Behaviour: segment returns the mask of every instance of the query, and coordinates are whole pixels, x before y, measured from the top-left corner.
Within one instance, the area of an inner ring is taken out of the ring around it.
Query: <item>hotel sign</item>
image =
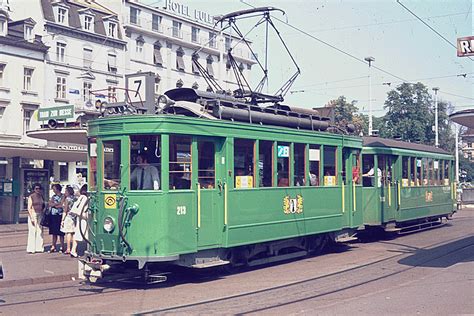
[[[190,9],[188,6],[175,1],[170,0],[166,0],[164,9],[165,9],[183,17],[189,18],[198,22],[210,25],[214,25],[213,15],[196,9]]]
[[[39,109],[38,114],[38,120],[41,121],[47,121],[51,119],[58,120],[58,119],[62,119],[73,118],[74,116],[74,105],[67,105],[65,106],[60,106],[49,108]]]
[[[460,57],[474,56],[474,36],[470,36],[468,37],[458,38],[457,41],[457,56]]]

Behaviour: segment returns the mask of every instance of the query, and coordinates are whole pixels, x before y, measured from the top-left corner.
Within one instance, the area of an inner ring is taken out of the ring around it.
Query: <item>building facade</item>
[[[16,1],[0,0],[0,129],[0,223],[18,222],[22,214],[26,214],[26,200],[34,183],[39,181],[45,188],[45,195],[49,194],[48,188],[53,181],[63,184],[75,184],[79,175],[87,182],[86,147],[83,141],[86,131],[86,113],[97,114],[96,101],[119,102],[127,99],[125,88],[133,89],[126,81],[127,76],[142,72],[153,74],[155,83],[154,92],[156,97],[175,87],[185,87],[206,90],[210,88],[194,60],[198,60],[201,67],[223,90],[232,91],[238,87],[226,53],[229,46],[245,78],[249,80],[251,67],[255,62],[247,45],[236,38],[214,29],[214,20],[208,13],[193,10],[186,5],[168,0],[162,7],[149,6],[140,1],[122,0],[54,0]],[[62,111],[70,111],[70,116],[53,116]],[[59,118],[58,125],[51,125],[51,118]],[[74,137],[78,131],[81,137]]]

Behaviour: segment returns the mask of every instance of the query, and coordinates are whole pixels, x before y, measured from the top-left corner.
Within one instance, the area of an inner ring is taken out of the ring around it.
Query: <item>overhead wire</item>
[[[432,27],[417,15],[407,7],[403,4],[402,4],[400,0],[397,0],[398,5],[399,4],[406,10],[411,14],[414,16],[421,22],[425,25],[436,34],[451,46],[457,49],[457,47],[453,44],[444,36]],[[468,56],[468,58],[472,61],[474,61],[471,57]]]

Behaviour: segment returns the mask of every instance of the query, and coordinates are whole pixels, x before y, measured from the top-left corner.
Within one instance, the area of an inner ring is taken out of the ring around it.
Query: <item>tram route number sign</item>
[[[277,150],[278,158],[285,158],[289,157],[289,146],[278,146]]]

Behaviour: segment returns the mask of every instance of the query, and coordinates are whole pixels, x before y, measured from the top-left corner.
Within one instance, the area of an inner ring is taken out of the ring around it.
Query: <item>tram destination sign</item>
[[[467,37],[457,38],[457,56],[459,57],[463,57],[474,56],[474,36],[471,36]]]
[[[74,116],[74,105],[64,105],[66,106],[61,106],[49,108],[39,109],[38,116],[38,120],[41,121],[47,121],[51,119],[56,119],[54,120],[73,118]]]

